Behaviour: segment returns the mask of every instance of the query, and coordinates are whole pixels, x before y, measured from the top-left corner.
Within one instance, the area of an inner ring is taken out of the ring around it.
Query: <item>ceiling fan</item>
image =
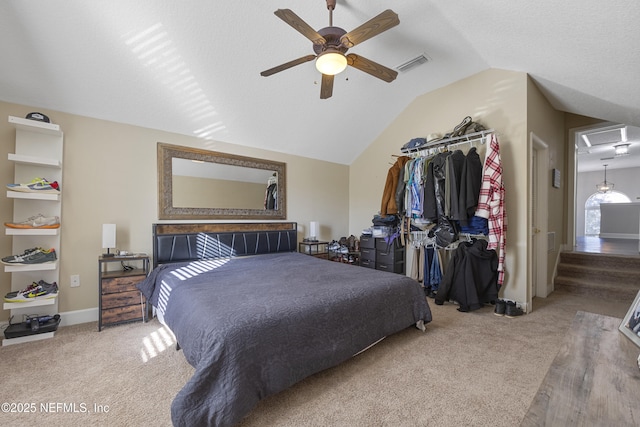
[[[322,74],[320,99],[326,99],[332,96],[334,76],[344,70],[348,65],[360,70],[387,82],[393,81],[397,77],[397,72],[354,53],[345,54],[349,49],[399,24],[398,14],[389,9],[385,11],[351,31],[347,32],[342,28],[333,26],[332,13],[336,4],[336,0],[326,0],[329,16],[329,26],[316,31],[293,12],[288,9],[279,9],[273,13],[303,35],[312,42],[315,55],[310,54],[259,73],[266,77],[312,60],[316,58],[316,67]]]

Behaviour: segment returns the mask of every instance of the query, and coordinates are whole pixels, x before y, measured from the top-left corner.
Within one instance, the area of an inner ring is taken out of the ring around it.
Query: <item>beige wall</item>
[[[317,221],[321,224],[320,239],[332,239],[348,234],[348,166],[263,150],[204,140],[198,138],[116,123],[32,107],[0,102],[0,179],[5,183],[13,182],[13,164],[7,160],[7,154],[15,150],[15,129],[6,121],[9,115],[21,117],[32,111],[40,111],[50,117],[53,122],[60,125],[64,133],[63,191],[60,260],[60,283],[59,312],[65,312],[95,308],[98,304],[97,269],[97,258],[101,253],[101,223],[117,223],[117,248],[140,252],[152,253],[151,224],[158,221],[156,143],[161,142],[285,162],[287,177],[287,220],[299,222],[300,238],[304,237],[310,220]],[[0,216],[5,222],[13,217],[12,201],[3,196],[0,200]],[[0,237],[0,255],[11,255],[11,238],[3,233]],[[9,290],[10,276],[0,270],[0,294],[4,295]],[[68,277],[73,274],[80,274],[80,287],[70,289]],[[1,311],[0,321],[8,319],[9,311]]]
[[[506,237],[507,247],[505,282],[501,296],[523,302],[527,302],[527,176],[526,172],[528,155],[527,102],[527,73],[490,69],[429,93],[417,97],[353,163],[350,169],[350,215],[349,228],[351,233],[358,235],[362,229],[370,226],[372,216],[380,210],[381,197],[388,169],[395,160],[392,156],[400,154],[400,147],[412,138],[423,137],[435,132],[443,134],[449,131],[467,115],[489,128],[495,129],[498,133],[504,174],[503,178],[506,191],[506,208],[509,226]]]
[[[566,139],[564,127],[565,114],[555,110],[533,82],[528,78],[527,103],[527,124],[529,132],[532,132],[546,144],[548,148],[545,153],[548,157],[548,167],[541,178],[546,181],[547,199],[538,201],[546,204],[546,231],[555,233],[555,247],[547,252],[547,292],[551,291],[555,264],[565,235],[564,231],[567,205],[566,195],[567,178],[569,174],[566,159]],[[559,188],[553,187],[551,178],[553,169],[559,169],[561,178]],[[539,236],[539,243],[548,248],[547,236]],[[528,260],[532,260],[533,253],[529,253]],[[531,270],[528,276],[531,282],[532,274]],[[527,189],[533,185],[530,181]],[[531,170],[528,178],[531,179]],[[538,296],[547,296],[546,293]],[[530,226],[534,224],[527,222]]]

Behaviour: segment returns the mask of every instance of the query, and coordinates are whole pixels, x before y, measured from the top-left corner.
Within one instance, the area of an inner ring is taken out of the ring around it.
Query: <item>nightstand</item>
[[[299,252],[304,254],[313,256],[319,258],[325,259],[329,260],[329,253],[328,248],[329,242],[323,241],[303,241],[299,243]]]
[[[100,332],[103,326],[135,321],[146,321],[147,306],[143,294],[135,287],[138,283],[145,279],[149,272],[149,257],[143,253],[139,255],[106,257],[100,256],[98,260],[99,266],[99,315],[98,328]],[[123,267],[114,268],[117,264],[131,266],[131,270]]]

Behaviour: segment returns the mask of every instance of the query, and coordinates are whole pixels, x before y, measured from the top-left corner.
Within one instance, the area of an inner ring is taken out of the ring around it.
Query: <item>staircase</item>
[[[557,268],[557,275],[554,281],[555,289],[570,292],[597,296],[607,300],[626,301],[633,301],[640,288],[640,256],[624,255],[616,255],[580,252],[561,252],[560,261]]]

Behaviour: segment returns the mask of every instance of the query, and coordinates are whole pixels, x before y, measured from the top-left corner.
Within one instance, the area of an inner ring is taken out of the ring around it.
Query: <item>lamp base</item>
[[[114,257],[116,255],[112,253],[103,253],[102,256],[104,258]]]

